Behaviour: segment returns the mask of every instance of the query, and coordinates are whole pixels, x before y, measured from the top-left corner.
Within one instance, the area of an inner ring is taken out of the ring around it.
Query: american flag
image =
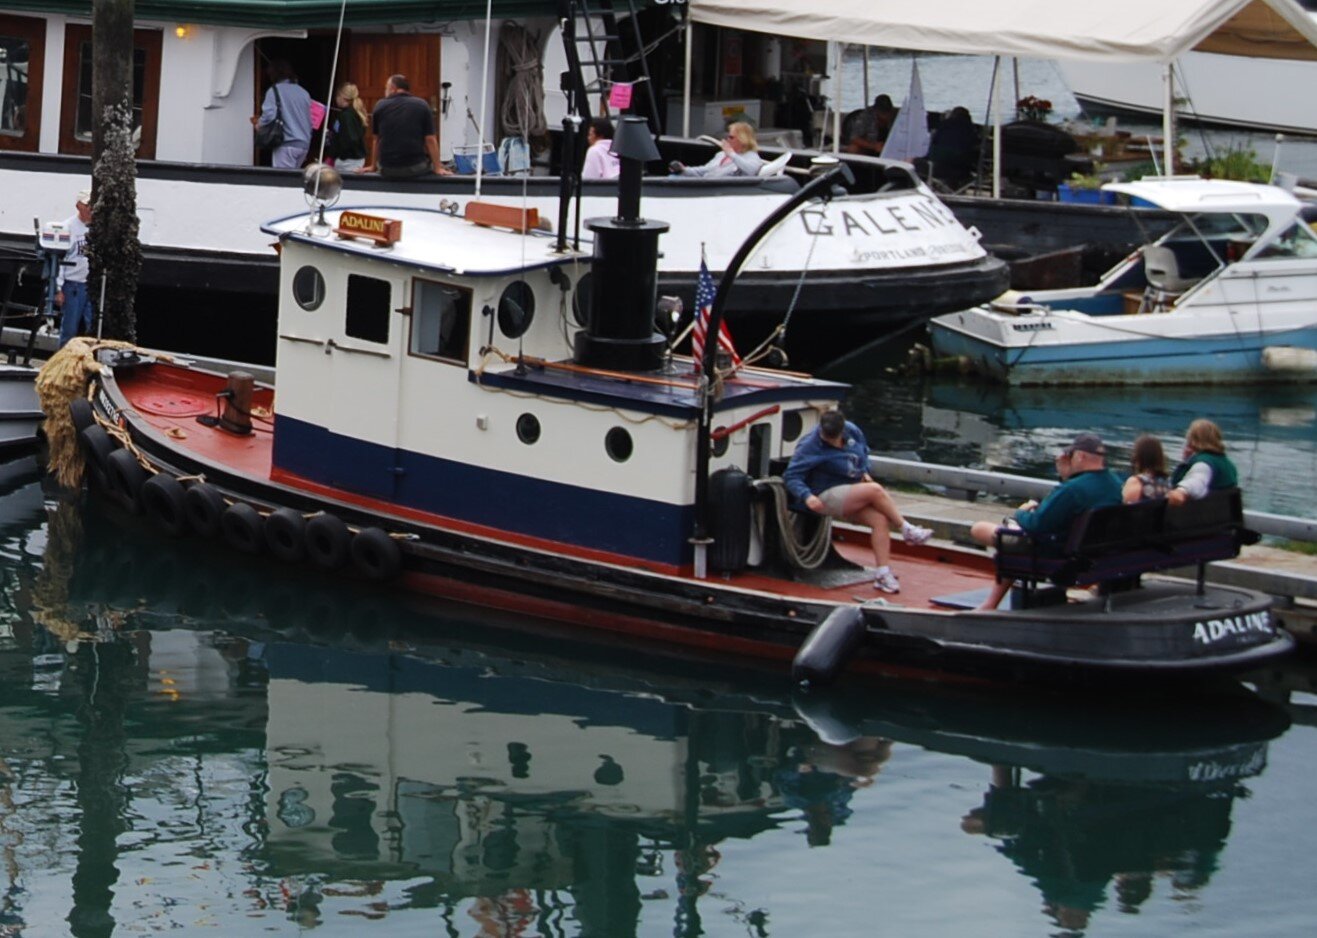
[[[695,301],[697,312],[696,319],[692,335],[692,351],[695,371],[702,370],[705,341],[709,318],[716,293],[716,287],[704,260],[702,259],[698,277]],[[720,322],[719,331],[719,347],[728,354],[734,367],[740,367],[741,359],[735,350],[726,320]]]

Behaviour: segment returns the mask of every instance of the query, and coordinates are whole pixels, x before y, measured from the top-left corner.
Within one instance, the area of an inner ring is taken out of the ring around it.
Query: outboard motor
[[[614,137],[613,150],[621,159],[617,218],[592,218],[585,223],[595,236],[587,326],[575,339],[574,360],[577,364],[630,372],[653,371],[662,367],[666,338],[653,330],[657,297],[658,236],[670,229],[667,223],[639,218],[641,179],[645,162],[660,159],[644,117],[623,116]]]

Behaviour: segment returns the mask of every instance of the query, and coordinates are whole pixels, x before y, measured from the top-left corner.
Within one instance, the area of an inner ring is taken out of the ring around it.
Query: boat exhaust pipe
[[[591,218],[585,223],[594,236],[594,244],[587,328],[576,336],[573,359],[577,364],[628,372],[655,371],[662,367],[667,340],[654,329],[657,300],[657,265],[659,236],[670,229],[668,223],[640,218],[641,187],[644,163],[660,158],[644,117],[626,116],[620,120],[612,148],[620,159],[618,211],[615,218]]]

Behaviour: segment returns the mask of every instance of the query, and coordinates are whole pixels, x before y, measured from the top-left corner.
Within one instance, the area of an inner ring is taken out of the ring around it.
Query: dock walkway
[[[1245,547],[1238,560],[1209,564],[1208,581],[1250,588],[1269,593],[1278,599],[1277,610],[1287,628],[1306,644],[1317,645],[1317,555],[1285,550],[1264,543]],[[908,492],[892,488],[890,492],[902,512],[909,520],[933,529],[935,538],[964,546],[974,546],[968,531],[974,522],[982,520],[999,522],[1013,510],[1009,502],[979,499],[973,501],[924,492]]]

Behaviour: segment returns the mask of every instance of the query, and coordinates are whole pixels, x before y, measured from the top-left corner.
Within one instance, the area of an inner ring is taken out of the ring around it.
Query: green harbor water
[[[1305,666],[1259,677],[1261,693],[1237,686],[1199,699],[1040,696],[1009,688],[988,692],[890,684],[794,698],[783,675],[575,640],[553,626],[455,607],[423,606],[186,540],[163,542],[122,519],[44,493],[34,461],[0,465],[0,934],[102,936],[158,933],[495,936],[1226,935],[1290,936],[1307,932],[1317,915],[1317,897],[1308,887],[1317,704]]]

